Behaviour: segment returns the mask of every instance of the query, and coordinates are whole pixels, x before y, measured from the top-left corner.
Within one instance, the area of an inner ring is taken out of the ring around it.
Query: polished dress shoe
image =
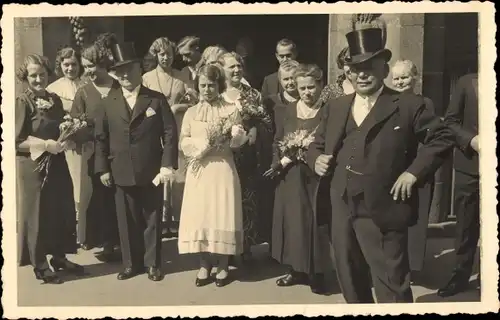
[[[195,283],[196,287],[201,287],[205,286],[209,284],[213,281],[211,277],[210,277],[203,279],[197,277]]]
[[[49,268],[43,269],[34,268],[34,271],[36,279],[41,280],[45,283],[50,284],[60,284],[64,282],[53,272]]]
[[[117,275],[117,279],[120,280],[126,280],[136,276],[140,274],[144,273],[144,269],[133,268],[131,267],[127,267],[121,272]]]
[[[456,274],[452,276],[452,277],[446,286],[438,290],[437,295],[444,298],[444,297],[448,297],[453,296],[459,293],[465,291],[468,287],[468,283],[469,285],[468,279],[463,277]]]
[[[50,260],[50,264],[54,270],[55,271],[64,271],[77,275],[82,275],[84,274],[84,270],[83,266],[77,264],[70,261],[65,258],[53,258]]]
[[[327,293],[326,283],[325,282],[324,275],[322,274],[316,274],[311,276],[309,285],[310,285],[311,292],[316,294],[323,295]]]
[[[160,269],[156,267],[149,267],[148,270],[148,279],[152,281],[161,281],[163,278],[163,276]]]
[[[223,287],[229,284],[230,280],[229,281],[229,276],[228,276],[224,278],[217,278],[215,279],[215,283],[217,287]]]
[[[281,278],[279,278],[276,282],[277,285],[281,287],[285,287],[297,285],[302,284],[308,284],[308,280],[306,275],[302,273],[294,272],[290,272],[290,273]]]

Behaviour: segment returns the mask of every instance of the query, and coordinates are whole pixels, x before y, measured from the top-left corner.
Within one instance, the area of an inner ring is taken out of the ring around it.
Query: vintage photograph
[[[496,40],[484,38],[481,4],[474,10],[406,10],[398,13],[383,5],[370,11],[340,12],[325,6],[324,12],[244,12],[242,4],[224,13],[167,9],[141,14],[124,6],[114,11],[63,10],[58,14],[23,15],[23,8],[10,7],[11,22],[2,17],[3,37],[2,64],[11,66],[2,76],[4,128],[2,172],[10,171],[12,181],[4,181],[3,197],[12,192],[8,226],[2,209],[3,229],[12,228],[13,239],[3,242],[5,264],[16,272],[9,276],[12,300],[19,307],[138,307],[213,306],[213,316],[224,306],[260,306],[313,305],[333,309],[332,305],[385,304],[413,305],[492,302],[492,311],[499,308],[495,284],[485,301],[485,281],[498,281],[495,253],[486,255],[483,246],[486,238],[498,250],[495,219],[485,234],[484,215],[495,211],[495,186],[483,181],[486,151],[496,169],[494,126],[482,126],[496,117],[496,106],[483,104],[484,73],[482,42]],[[494,101],[494,83],[488,87],[488,101]],[[485,206],[485,185],[493,195]],[[7,260],[5,246],[10,246],[12,254]],[[6,101],[6,81],[10,91]]]

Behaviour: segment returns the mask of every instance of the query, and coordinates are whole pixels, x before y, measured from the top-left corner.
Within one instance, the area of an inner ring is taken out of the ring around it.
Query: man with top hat
[[[163,189],[160,184],[168,183],[177,167],[178,151],[178,138],[174,116],[164,96],[143,86],[140,61],[137,57],[132,43],[111,45],[113,62],[111,72],[120,85],[112,88],[101,104],[99,117],[95,124],[96,144],[95,169],[105,186],[117,185],[115,196],[117,211],[119,232],[124,270],[118,274],[118,280],[125,280],[147,271],[149,280],[156,281],[162,280],[161,267],[161,222],[163,199]]]
[[[356,92],[330,101],[322,108],[322,120],[317,130],[314,142],[309,147],[307,158],[308,164],[320,177],[320,185],[329,184],[332,218],[331,234],[339,284],[347,303],[375,303],[371,289],[373,283],[377,303],[413,302],[407,246],[408,227],[416,223],[418,216],[418,193],[414,191],[416,184],[425,182],[444,160],[452,145],[449,131],[426,105],[422,98],[410,93],[399,93],[386,87],[383,81],[389,73],[388,62],[393,54],[385,46],[385,25],[378,14],[362,14],[353,16],[353,30],[346,35],[351,56],[346,62],[350,68],[350,79]],[[425,143],[423,147],[417,152],[419,142]]]

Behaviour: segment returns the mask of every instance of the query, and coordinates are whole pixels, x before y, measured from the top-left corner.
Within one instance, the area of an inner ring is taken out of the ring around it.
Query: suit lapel
[[[111,109],[112,111],[117,113],[122,119],[128,123],[130,122],[131,118],[131,111],[124,98],[121,89],[122,88],[118,86],[111,89],[109,94],[108,96],[111,100],[112,104]]]
[[[337,99],[333,100],[329,103],[335,103],[330,113],[330,120],[328,125],[332,130],[327,133],[333,143],[330,146],[331,150],[326,150],[327,154],[333,154],[338,148],[342,140],[347,120],[355,95],[356,94],[350,94]],[[331,106],[328,104],[322,108],[327,108]]]
[[[396,103],[398,99],[398,95],[394,95],[392,90],[385,87],[376,102],[372,109],[362,124],[364,126],[366,126],[366,132],[368,132],[375,126],[386,119],[398,109],[398,103]]]
[[[147,110],[151,101],[150,97],[147,95],[145,87],[141,85],[141,88],[138,95],[135,106],[133,106],[132,116],[130,121],[131,123],[135,120],[143,113]]]

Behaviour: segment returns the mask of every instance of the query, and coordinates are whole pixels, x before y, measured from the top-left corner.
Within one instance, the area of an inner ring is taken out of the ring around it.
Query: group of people
[[[200,267],[195,280],[196,287],[214,283],[221,288],[230,282],[229,266],[233,257],[250,260],[252,245],[268,242],[270,256],[290,270],[276,281],[278,286],[309,285],[313,293],[322,294],[327,291],[320,231],[327,229],[335,257],[336,272],[345,300],[349,303],[373,303],[372,284],[378,302],[413,302],[410,271],[422,269],[429,204],[418,200],[432,183],[432,176],[456,144],[460,147],[458,166],[466,167],[459,176],[466,186],[456,193],[465,208],[459,210],[461,237],[456,246],[461,260],[451,280],[439,293],[444,296],[463,291],[472,271],[472,263],[479,234],[477,109],[477,86],[467,88],[478,76],[466,76],[443,122],[434,113],[431,100],[413,93],[418,74],[412,61],[397,61],[391,70],[394,90],[385,85],[392,53],[384,47],[386,30],[376,14],[370,20],[353,18],[353,30],[346,34],[348,45],[336,58],[340,76],[332,83],[325,85],[319,66],[299,63],[295,43],[284,38],[276,44],[278,71],[266,77],[260,92],[245,81],[245,61],[240,55],[216,45],[200,50],[199,39],[189,35],[176,44],[164,37],[153,41],[146,61],[136,55],[133,43],[120,43],[113,34],[103,34],[81,51],[66,47],[57,54],[55,70],[61,78],[48,86],[48,76],[53,72],[46,57],[35,54],[28,55],[16,75],[28,87],[16,100],[16,134],[17,196],[20,265],[33,265],[36,278],[46,283],[61,283],[60,270],[82,275],[85,268],[68,260],[65,254],[76,253],[77,243],[84,249],[104,247],[98,256],[105,261],[121,260],[124,268],[117,276],[120,281],[145,273],[151,281],[161,281],[161,246],[162,222],[177,216],[179,254],[199,253]],[[67,115],[76,118],[84,116],[89,127],[60,142],[60,125]],[[300,131],[311,137],[304,155],[283,151],[283,140]],[[230,134],[214,148],[211,129],[225,119],[231,122]],[[260,107],[268,117],[246,120],[244,110],[249,104]],[[46,170],[37,170],[40,150],[52,160]],[[171,67],[175,54],[181,55],[187,66],[179,71]],[[411,249],[416,242],[418,250]]]

